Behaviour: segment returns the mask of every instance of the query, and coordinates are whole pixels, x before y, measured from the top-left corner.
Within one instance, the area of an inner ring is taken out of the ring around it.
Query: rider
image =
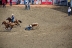
[[[13,23],[14,21],[14,15],[13,13],[11,17],[12,21]]]

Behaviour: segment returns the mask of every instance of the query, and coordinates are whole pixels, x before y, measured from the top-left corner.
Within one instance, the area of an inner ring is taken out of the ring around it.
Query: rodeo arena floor
[[[60,6],[48,5],[31,5],[31,6],[30,10],[25,10],[25,6],[23,5],[14,5],[12,6],[6,5],[6,8],[2,8],[4,7],[0,6],[0,48],[72,48],[72,15],[70,16],[68,16],[67,11],[68,7],[64,6]],[[4,21],[8,21],[6,20],[9,16],[10,18],[13,13],[16,20],[17,19],[22,21],[22,23],[20,23],[21,27],[19,26],[14,26],[12,30],[6,30],[4,25],[2,25],[3,20]],[[26,27],[30,24],[32,23],[38,23],[39,25],[38,27],[33,30],[25,30]]]

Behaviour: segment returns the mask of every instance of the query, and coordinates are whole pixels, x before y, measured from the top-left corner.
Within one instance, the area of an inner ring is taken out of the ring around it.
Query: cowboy
[[[12,0],[10,0],[10,6],[12,6]]]
[[[27,28],[26,26],[25,30],[33,30],[37,28],[39,26],[38,23],[34,23],[30,24]]]
[[[13,13],[11,18],[13,23],[14,21],[14,14]]]
[[[68,11],[68,16],[72,15],[71,14],[71,8],[69,6]]]

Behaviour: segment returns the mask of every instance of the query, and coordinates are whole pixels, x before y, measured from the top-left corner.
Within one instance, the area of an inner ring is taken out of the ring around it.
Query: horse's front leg
[[[10,27],[10,30],[12,30],[12,27]]]
[[[21,27],[20,23],[19,26]]]
[[[7,30],[6,26],[5,29]]]
[[[22,26],[18,23],[17,25],[21,27]]]
[[[13,26],[12,27],[11,25],[10,30],[12,30]]]
[[[7,30],[6,26],[5,29]]]

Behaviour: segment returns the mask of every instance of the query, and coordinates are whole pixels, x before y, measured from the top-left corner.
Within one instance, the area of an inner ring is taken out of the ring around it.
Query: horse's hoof
[[[10,30],[12,30],[11,28]]]

